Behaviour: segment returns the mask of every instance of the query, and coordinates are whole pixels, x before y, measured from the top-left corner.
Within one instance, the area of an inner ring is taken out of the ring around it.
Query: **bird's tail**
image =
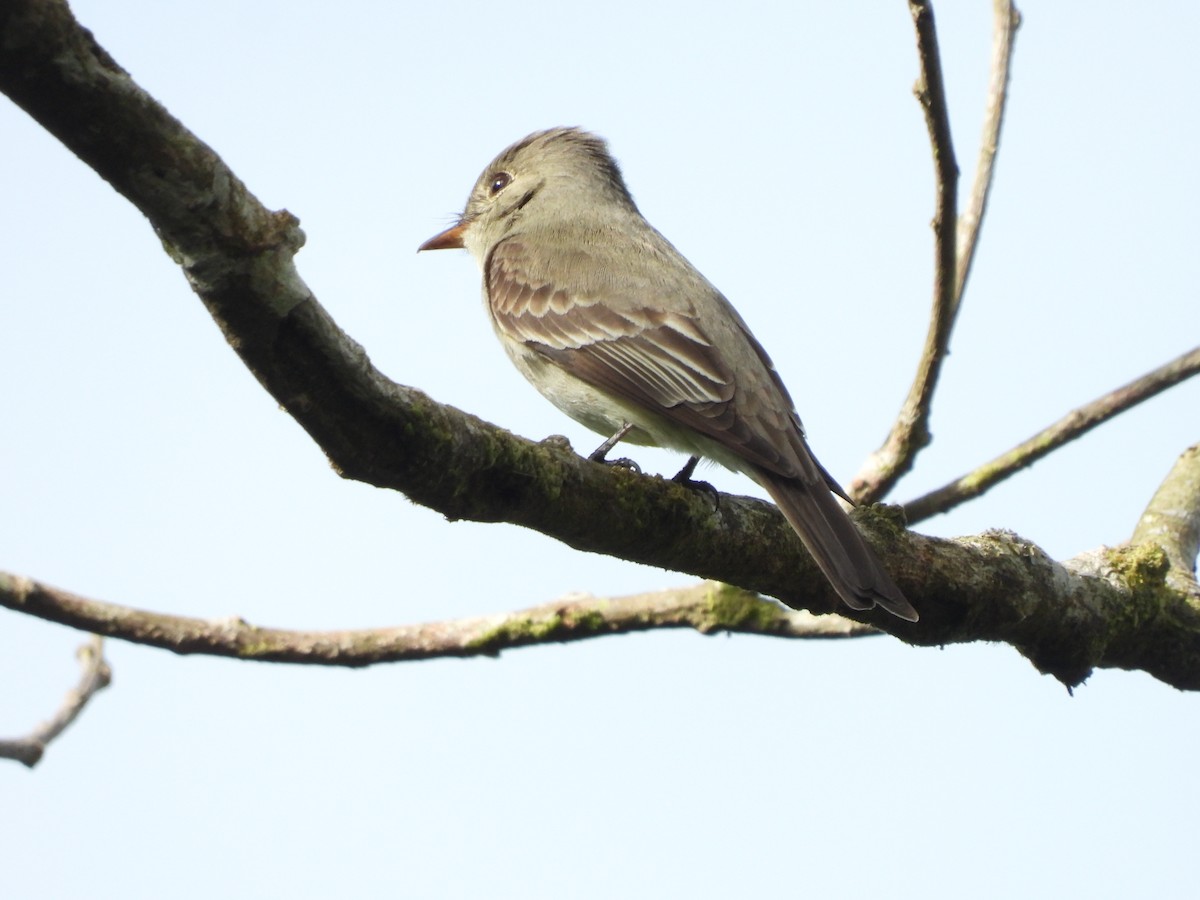
[[[886,571],[857,528],[824,484],[810,485],[796,479],[786,479],[761,471],[758,480],[778,506],[843,602],[852,609],[863,610],[878,606],[907,621],[918,622],[919,615]]]

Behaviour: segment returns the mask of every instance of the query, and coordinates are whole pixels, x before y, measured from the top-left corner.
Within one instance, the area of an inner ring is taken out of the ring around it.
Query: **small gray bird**
[[[879,606],[909,622],[919,617],[832,494],[849,499],[811,453],[792,400],[764,349],[731,304],[640,214],[603,139],[575,128],[556,128],[532,134],[502,152],[479,176],[458,223],[422,244],[419,250],[466,248],[482,267],[485,303],[497,335],[514,364],[545,397],[574,419],[611,439],[593,456],[598,459],[619,440],[675,449],[745,473],[768,491],[845,604],[856,611]]]

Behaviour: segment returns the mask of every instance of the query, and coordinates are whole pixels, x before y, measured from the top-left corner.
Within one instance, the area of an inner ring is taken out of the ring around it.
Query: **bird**
[[[673,449],[692,456],[684,470],[689,478],[698,456],[749,476],[772,498],[843,603],[855,611],[877,607],[912,623],[920,618],[835,497],[851,499],[813,455],[791,397],[764,348],[729,301],[642,216],[604,139],[576,127],[558,127],[532,133],[503,151],[481,172],[456,223],[423,243],[418,251],[465,248],[482,269],[484,302],[496,335],[516,368],[556,407],[588,428],[609,438],[591,458],[600,459],[618,441]]]

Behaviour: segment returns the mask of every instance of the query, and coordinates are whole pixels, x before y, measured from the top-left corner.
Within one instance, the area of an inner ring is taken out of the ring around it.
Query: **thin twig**
[[[904,505],[907,520],[911,525],[948,510],[979,495],[996,484],[1010,477],[1060,447],[1115,416],[1200,372],[1200,346],[1139,378],[1069,413],[1061,419],[1022,443],[971,472]]]
[[[857,502],[871,502],[882,498],[911,465],[916,453],[931,440],[928,424],[930,404],[943,358],[946,354],[955,311],[957,199],[958,168],[954,153],[933,11],[927,0],[910,0],[909,7],[915,25],[920,72],[914,93],[924,113],[933,156],[935,175],[935,214],[932,222],[935,261],[933,299],[929,325],[916,376],[902,407],[884,444],[870,456],[858,475],[851,481],[850,492]]]
[[[956,315],[974,259],[976,247],[993,181],[994,163],[998,149],[1006,105],[1015,37],[1021,22],[1020,13],[1010,0],[995,0],[993,7],[993,39],[990,78],[979,156],[969,201],[959,217],[957,233],[957,253],[958,259],[954,314]]]
[[[1187,590],[1199,595],[1195,573],[1197,558],[1200,553],[1200,443],[1183,451],[1149,503],[1131,537],[1131,543],[1136,545],[1146,542],[1156,543],[1163,548],[1171,565],[1168,582],[1178,590]]]
[[[47,746],[71,725],[96,693],[109,685],[111,681],[111,670],[103,655],[103,638],[95,634],[92,640],[78,648],[77,655],[81,663],[82,673],[79,684],[67,694],[59,709],[51,719],[39,725],[28,737],[12,740],[0,740],[0,758],[14,759],[31,768],[41,760]]]
[[[184,654],[202,654],[270,662],[360,667],[374,664],[451,657],[494,656],[507,649],[552,642],[571,642],[590,638],[662,628],[691,628],[703,633],[736,632],[790,638],[856,637],[879,633],[875,628],[834,615],[818,616],[789,609],[753,593],[710,581],[683,588],[617,598],[574,597],[515,612],[406,626],[325,632],[292,631],[254,626],[238,618],[211,620],[166,615],[84,598],[22,577],[0,572],[0,605],[54,622]]]
[[[933,300],[930,321],[917,372],[904,403],[884,444],[870,455],[850,484],[850,492],[858,502],[874,502],[887,495],[914,463],[917,453],[931,441],[929,426],[933,397],[972,263],[993,178],[994,165],[1006,103],[1013,39],[1021,17],[1010,1],[996,0],[991,75],[984,121],[983,138],[969,205],[960,220],[957,213],[958,166],[955,160],[933,12],[927,0],[910,0],[909,6],[916,30],[920,72],[914,91],[924,112],[934,160],[936,191],[934,222],[935,262]]]

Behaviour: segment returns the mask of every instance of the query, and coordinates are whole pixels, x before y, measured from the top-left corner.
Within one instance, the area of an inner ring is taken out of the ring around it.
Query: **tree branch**
[[[341,476],[398,491],[452,519],[519,523],[577,548],[693,574],[774,596],[794,607],[824,612],[836,608],[837,598],[774,507],[748,498],[721,497],[720,502],[664,479],[644,477],[582,459],[557,442],[532,443],[387,379],[328,315],[296,272],[292,258],[304,240],[294,216],[267,211],[217,156],[130,79],[75,21],[63,0],[13,0],[0,8],[0,88],[145,214],[236,352],[264,387],[316,441]],[[859,520],[866,525],[871,513],[860,510]]]
[[[672,482],[591,463],[552,441],[536,445],[386,379],[316,301],[291,262],[304,237],[290,213],[266,211],[217,156],[137,86],[72,18],[63,0],[9,0],[0,7],[0,87],[145,214],[226,337],[261,383],[319,444],[342,476],[397,490],[449,517],[520,524],[582,549],[710,578],[780,598],[793,608],[832,609],[836,598],[774,506],[748,498],[721,495],[719,502]],[[1187,596],[1165,587],[1166,557],[1157,548],[1109,552],[1061,566],[1028,542],[1000,532],[948,542],[907,532],[876,509],[858,508],[856,519],[904,591],[922,610],[919,626],[876,611],[853,615],[918,645],[984,640],[1007,642],[1066,684],[1077,684],[1095,667],[1140,668],[1176,686],[1200,690],[1200,621]],[[144,632],[119,631],[114,608],[74,599],[9,576],[0,586],[6,606],[31,614],[78,624],[112,636],[150,639],[170,618],[152,618]],[[539,617],[527,615],[487,653],[516,640],[555,640],[599,620],[564,623],[559,612],[543,611]],[[239,656],[253,656],[263,631],[230,624]],[[212,639],[213,625],[184,619],[195,642],[179,652],[200,652]],[[945,260],[951,216],[942,216],[939,259]],[[939,298],[956,269],[943,266]],[[943,199],[952,214],[952,190]]]
[[[12,740],[0,740],[0,758],[17,760],[31,769],[43,758],[46,747],[73,723],[94,695],[111,683],[111,670],[103,655],[103,639],[95,634],[91,640],[78,648],[77,655],[81,663],[82,673],[78,685],[68,693],[59,709],[51,719],[38,726],[28,737]]]
[[[1200,551],[1200,443],[1187,449],[1178,459],[1148,505],[1133,533],[1131,540],[1132,544],[1154,543],[1162,547],[1172,565],[1166,581],[1173,589],[1183,592],[1190,592],[1200,601],[1200,593],[1195,576],[1197,558]]]
[[[993,182],[994,163],[998,149],[1008,93],[1012,57],[1016,34],[1021,22],[1021,16],[1011,0],[993,0],[993,40],[990,78],[978,161],[967,208],[960,214],[957,230],[957,262],[954,315],[956,316],[973,263],[978,239]]]
[[[1012,534],[998,531],[950,541],[905,533],[904,564],[895,574],[907,593],[927,601],[920,626],[899,622],[905,641],[925,647],[986,640],[1011,644],[1043,671],[1070,687],[1081,683],[1096,668],[1141,669],[1181,689],[1200,690],[1200,613],[1189,592],[1175,590],[1164,581],[1170,567],[1166,554],[1156,545],[1093,552],[1061,564],[1049,559],[1038,547]],[[152,613],[86,599],[18,576],[0,573],[0,606],[66,625],[182,653],[199,653],[265,661],[351,666],[446,656],[493,655],[507,648],[669,627],[690,627],[706,633],[723,630],[786,637],[858,636],[873,631],[838,617],[813,617],[786,611],[747,592],[706,583],[690,589],[608,600],[568,599],[516,613],[397,628],[326,633],[294,632],[257,628],[236,619],[214,622]],[[885,614],[879,624],[895,627]]]
[[[932,440],[929,428],[933,398],[975,252],[993,179],[994,164],[1003,120],[1014,40],[1021,17],[1011,2],[996,0],[994,7],[993,48],[990,85],[984,119],[983,138],[969,205],[960,219],[957,212],[957,192],[959,172],[954,154],[933,11],[927,0],[910,0],[909,6],[916,31],[920,73],[914,92],[924,113],[934,161],[936,193],[933,223],[935,261],[933,299],[930,322],[917,372],[908,395],[884,444],[869,456],[850,484],[850,492],[859,502],[873,502],[885,497],[911,468],[918,453]]]
[[[199,654],[268,662],[353,667],[451,657],[495,656],[504,650],[545,643],[566,643],[598,637],[666,628],[690,628],[705,634],[732,632],[788,638],[842,638],[880,634],[877,629],[836,615],[818,616],[789,609],[752,593],[710,581],[689,587],[617,598],[570,597],[524,610],[493,615],[405,626],[324,632],[299,631],[257,627],[239,618],[208,620],[167,615],[88,599],[11,574],[0,573],[0,605],[57,623],[187,655]]]
[[[1143,376],[1069,413],[1061,419],[1010,450],[953,481],[904,505],[907,522],[913,524],[950,509],[977,496],[1062,446],[1080,437],[1104,422],[1200,372],[1200,346]]]

